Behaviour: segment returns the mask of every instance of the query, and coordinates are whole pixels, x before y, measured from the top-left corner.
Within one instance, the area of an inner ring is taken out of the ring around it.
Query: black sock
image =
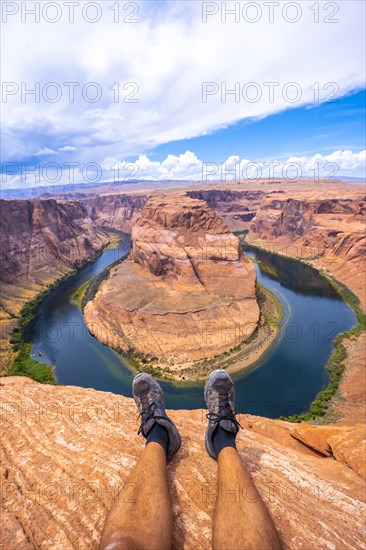
[[[168,453],[169,438],[168,431],[162,426],[157,422],[155,423],[149,432],[146,439],[147,444],[153,442],[159,443],[164,449],[166,454]]]
[[[227,431],[220,426],[218,426],[213,436],[213,442],[217,456],[223,448],[227,447],[231,447],[236,448],[235,438],[237,434],[232,432]]]

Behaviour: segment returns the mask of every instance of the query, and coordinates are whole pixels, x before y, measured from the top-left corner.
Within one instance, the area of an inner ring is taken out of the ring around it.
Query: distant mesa
[[[86,325],[102,342],[125,350],[132,348],[146,354],[156,355],[161,359],[177,364],[204,359],[226,351],[252,335],[257,326],[260,313],[256,298],[256,274],[252,263],[242,251],[238,238],[234,236],[216,213],[202,200],[192,199],[184,193],[152,196],[144,207],[132,230],[132,249],[128,259],[112,269],[108,279],[102,283],[94,299],[87,304],[84,311]]]

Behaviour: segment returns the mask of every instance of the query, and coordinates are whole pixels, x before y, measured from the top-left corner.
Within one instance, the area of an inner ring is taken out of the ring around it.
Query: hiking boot
[[[214,436],[219,426],[227,432],[234,434],[234,439],[239,429],[240,425],[235,416],[235,392],[233,383],[229,374],[225,370],[220,369],[212,371],[205,384],[204,391],[204,397],[209,412],[207,413],[208,423],[205,434],[205,447],[210,457],[217,459],[218,454],[215,449],[214,440]]]
[[[181,445],[181,439],[180,434],[175,424],[167,415],[165,411],[165,400],[163,391],[159,383],[153,377],[146,373],[140,373],[134,378],[132,386],[133,396],[141,417],[141,423],[138,432],[146,438],[156,422],[168,431],[169,441],[167,452],[167,456],[170,457],[178,451]]]

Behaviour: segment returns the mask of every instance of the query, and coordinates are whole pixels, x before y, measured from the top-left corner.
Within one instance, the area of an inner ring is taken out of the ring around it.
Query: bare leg
[[[231,447],[224,447],[218,456],[218,493],[214,512],[213,531],[213,550],[223,550],[231,548],[237,550],[280,550],[281,546],[272,520],[267,509],[255,487],[241,460],[237,450]]]
[[[170,550],[172,542],[172,516],[171,501],[168,487],[166,469],[166,455],[162,446],[152,441],[145,448],[139,460],[127,480],[106,520],[100,548],[104,550]]]

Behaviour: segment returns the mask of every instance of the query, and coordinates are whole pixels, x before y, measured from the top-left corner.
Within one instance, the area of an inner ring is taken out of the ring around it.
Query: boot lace
[[[156,407],[156,403],[152,401],[149,405],[148,399],[146,394],[140,398],[142,405],[142,411],[137,417],[137,419],[141,418],[141,422],[138,431],[139,436],[142,431],[143,427],[152,417],[155,420],[162,419],[167,420],[172,423],[172,421],[165,415],[155,415]]]
[[[229,396],[226,392],[225,394],[219,394],[219,408],[218,412],[210,412],[206,414],[207,419],[214,421],[215,428],[221,420],[227,419],[233,422],[238,428],[243,428],[239,422],[236,418],[236,414],[232,412],[229,401]]]

